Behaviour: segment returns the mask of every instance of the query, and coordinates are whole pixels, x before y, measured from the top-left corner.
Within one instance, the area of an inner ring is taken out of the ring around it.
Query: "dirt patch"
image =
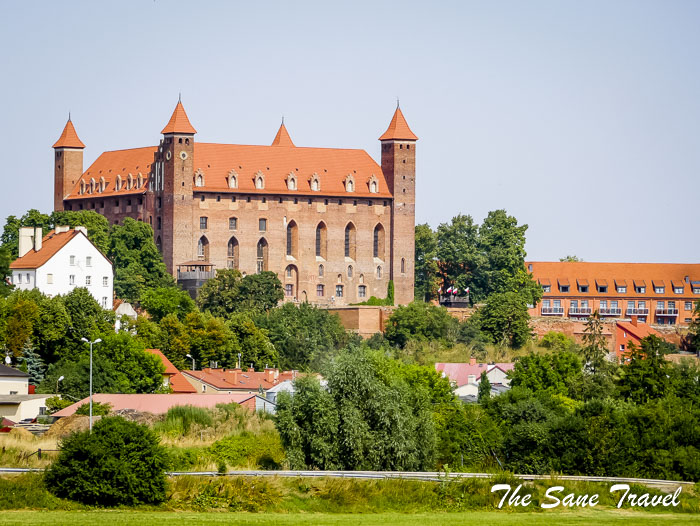
[[[45,434],[46,437],[62,438],[67,436],[74,432],[86,430],[89,428],[89,417],[87,416],[74,414],[70,416],[61,418],[56,421]],[[96,416],[93,418],[93,422],[100,418]]]
[[[9,435],[15,438],[25,440],[33,440],[36,436],[28,430],[24,428],[19,427],[15,427],[10,430]]]
[[[127,420],[150,426],[160,418],[156,415],[148,412],[140,412],[136,410],[132,409],[120,409],[109,414],[116,416],[119,416]]]

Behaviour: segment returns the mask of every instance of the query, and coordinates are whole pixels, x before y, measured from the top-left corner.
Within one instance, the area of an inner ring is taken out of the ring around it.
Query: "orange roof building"
[[[621,362],[625,360],[625,356],[629,350],[630,343],[639,346],[642,339],[652,335],[664,339],[663,335],[648,325],[643,323],[639,323],[637,316],[632,316],[629,322],[618,321],[616,324],[616,329],[615,348],[617,359]]]
[[[230,369],[224,369],[205,368],[201,370],[190,370],[182,372],[183,376],[194,386],[197,393],[228,393],[241,392],[250,393],[265,392],[269,389],[287,380],[294,380],[297,375],[297,371],[286,371],[282,372],[274,368],[267,368],[263,371],[257,372],[252,370],[244,371],[240,368]]]
[[[584,319],[597,310],[604,319],[630,319],[636,315],[639,324],[678,325],[688,325],[692,320],[695,303],[700,299],[700,264],[613,263],[581,262],[526,262],[527,269],[543,289],[543,301],[530,309],[530,314],[536,316]]]
[[[307,147],[295,145],[283,121],[270,146],[200,142],[182,103],[178,101],[157,145],[104,152],[83,172],[83,147],[70,120],[55,147],[54,209],[58,210],[95,210],[115,225],[130,217],[150,224],[168,270],[192,293],[218,268],[236,268],[247,274],[268,270],[276,272],[283,283],[286,299],[331,305],[353,304],[373,296],[385,297],[390,279],[394,281],[396,303],[405,304],[413,300],[415,201],[415,157],[417,136],[411,131],[401,110],[397,108],[386,132],[381,137],[381,163],[376,162],[366,151],[360,149]]]

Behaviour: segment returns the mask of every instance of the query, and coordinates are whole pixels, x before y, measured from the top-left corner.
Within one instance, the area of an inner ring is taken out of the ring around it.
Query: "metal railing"
[[[600,308],[598,313],[602,316],[620,316],[622,311],[620,308]]]
[[[215,277],[215,272],[213,271],[196,270],[188,271],[182,271],[178,270],[177,275],[177,280],[207,280]]]
[[[649,309],[647,308],[631,308],[629,306],[626,310],[626,314],[627,316],[636,315],[640,315],[644,316],[649,314]]]
[[[675,308],[671,309],[661,309],[657,308],[655,312],[657,316],[677,316],[679,311]]]
[[[591,314],[592,313],[592,309],[588,307],[570,307],[569,310],[569,315],[578,315],[587,316]]]
[[[543,306],[542,308],[541,306],[541,314],[544,315],[563,315],[564,313],[564,308],[562,307],[547,307]]]

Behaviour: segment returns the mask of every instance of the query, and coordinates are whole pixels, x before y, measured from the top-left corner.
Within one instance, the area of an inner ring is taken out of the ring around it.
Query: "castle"
[[[70,117],[55,145],[54,210],[95,210],[116,225],[128,217],[150,224],[167,268],[192,294],[218,268],[235,268],[246,274],[268,270],[276,272],[283,285],[286,299],[320,304],[345,305],[364,301],[373,295],[384,299],[390,279],[394,283],[396,304],[406,304],[413,300],[414,274],[415,181],[416,135],[411,131],[398,105],[387,131],[381,136],[381,167],[364,150],[296,147],[283,122],[270,146],[199,143],[182,104],[179,100],[157,146],[103,152],[83,173],[83,148]]]

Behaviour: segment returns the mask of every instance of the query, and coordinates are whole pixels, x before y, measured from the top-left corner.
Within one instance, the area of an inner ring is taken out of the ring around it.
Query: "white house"
[[[508,371],[513,370],[514,363],[477,363],[475,359],[471,358],[469,363],[436,363],[435,367],[437,371],[442,373],[443,376],[449,378],[455,389],[455,394],[461,397],[477,395],[482,372],[486,372],[486,375],[492,387],[492,395],[505,389],[509,388],[510,380],[507,375]]]
[[[48,394],[34,394],[29,392],[29,375],[16,369],[4,365],[0,365],[0,419],[6,418],[13,422],[19,422],[24,419],[35,418],[40,415],[47,414],[46,399],[56,395]]]
[[[12,282],[17,289],[26,290],[37,288],[47,296],[65,295],[77,287],[85,287],[104,309],[113,309],[113,270],[111,262],[88,240],[86,228],[79,226],[74,229],[64,226],[58,226],[42,238],[42,228],[22,227],[19,232],[19,257],[10,266],[12,273]]]

